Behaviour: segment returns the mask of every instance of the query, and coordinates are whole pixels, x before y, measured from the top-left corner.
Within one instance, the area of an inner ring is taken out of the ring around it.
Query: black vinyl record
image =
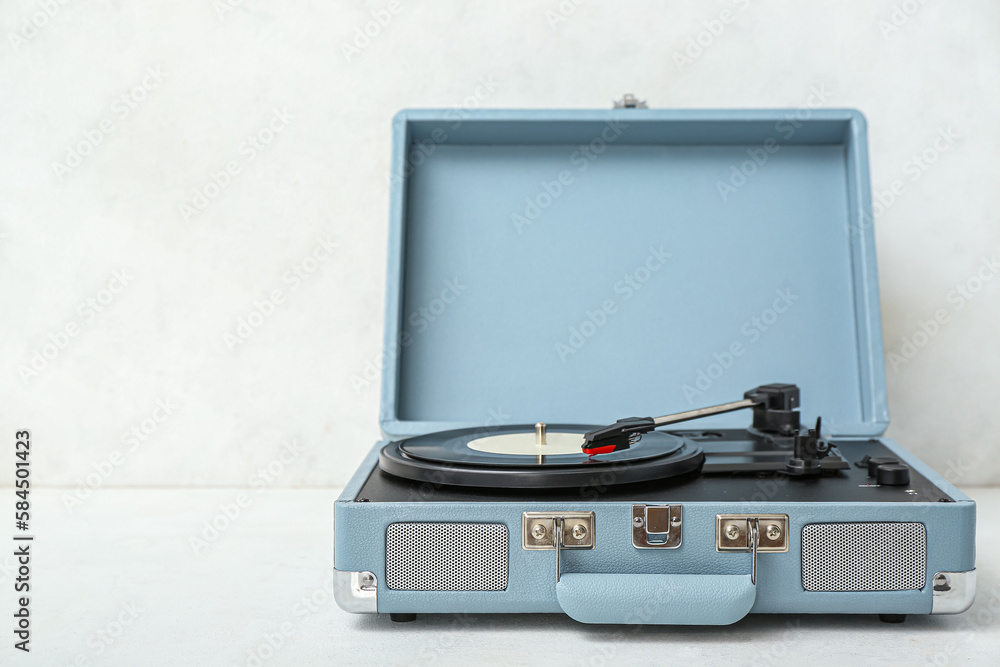
[[[630,448],[592,457],[581,452],[541,455],[509,454],[473,449],[469,444],[487,437],[508,434],[534,435],[534,426],[505,426],[488,429],[466,429],[428,434],[390,443],[380,451],[379,466],[382,471],[399,477],[436,484],[496,488],[561,488],[598,484],[602,486],[650,481],[695,472],[701,469],[705,457],[701,448],[689,439],[673,434],[654,431],[646,434]],[[583,434],[595,428],[575,425],[548,425],[549,432],[556,434]]]

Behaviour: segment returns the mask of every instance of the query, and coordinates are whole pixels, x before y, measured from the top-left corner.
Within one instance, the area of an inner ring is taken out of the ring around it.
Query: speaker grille
[[[860,522],[812,524],[804,526],[802,532],[802,585],[806,591],[845,592],[919,590],[925,586],[926,574],[926,532],[923,524],[914,522]]]
[[[500,591],[506,589],[508,577],[508,530],[504,524],[408,522],[389,524],[386,534],[386,586],[393,590],[430,591]]]

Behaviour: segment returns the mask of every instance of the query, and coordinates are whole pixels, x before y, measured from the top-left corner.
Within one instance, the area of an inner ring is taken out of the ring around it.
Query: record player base
[[[692,490],[666,484],[659,493],[645,490],[631,500],[621,500],[622,490],[608,496],[579,489],[579,499],[511,494],[510,499],[477,498],[475,489],[454,490],[413,482],[409,499],[358,498],[360,491],[377,471],[378,443],[335,504],[335,587],[340,607],[356,613],[390,613],[396,621],[421,613],[563,613],[583,623],[729,625],[749,613],[876,614],[889,623],[907,614],[960,613],[972,604],[975,586],[975,503],[890,439],[868,441],[892,452],[913,470],[915,493],[862,483],[866,473],[852,469],[840,483],[850,493],[870,494],[871,501],[824,500],[825,489],[838,489],[824,482],[814,487],[786,487],[761,478],[760,494],[692,500],[706,487],[727,489],[703,478],[688,483]],[[753,553],[717,549],[720,515],[787,516],[787,550],[759,551],[753,580]],[[555,549],[526,548],[525,512],[566,513],[593,512],[593,547],[561,549],[558,575]],[[674,548],[638,548],[634,543],[636,506],[655,507],[670,504],[683,508],[681,542]],[[859,451],[843,445],[852,461]]]

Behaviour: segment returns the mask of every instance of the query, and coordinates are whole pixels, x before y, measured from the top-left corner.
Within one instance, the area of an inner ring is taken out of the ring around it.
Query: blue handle
[[[557,598],[564,612],[572,618],[582,623],[627,624],[704,625],[725,625],[734,623],[748,614],[755,601],[756,588],[748,575],[628,574],[565,573],[556,585]]]

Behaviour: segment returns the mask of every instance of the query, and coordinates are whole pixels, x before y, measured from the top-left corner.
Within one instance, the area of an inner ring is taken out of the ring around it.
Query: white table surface
[[[1000,489],[966,490],[979,504],[978,555],[978,599],[970,611],[958,616],[909,617],[903,625],[882,624],[873,616],[753,616],[731,627],[653,627],[587,626],[560,615],[425,615],[413,623],[395,624],[385,615],[351,615],[339,610],[329,593],[333,535],[333,506],[338,490],[262,490],[100,489],[70,512],[64,505],[65,490],[34,491],[33,632],[31,657],[13,649],[10,631],[4,629],[3,665],[114,665],[557,664],[597,666],[615,664],[769,664],[1000,665],[1000,493]],[[196,555],[189,540],[241,493],[251,501],[221,534]],[[0,604],[6,620],[13,609],[11,549],[0,549]],[[270,651],[268,636],[280,648]]]

